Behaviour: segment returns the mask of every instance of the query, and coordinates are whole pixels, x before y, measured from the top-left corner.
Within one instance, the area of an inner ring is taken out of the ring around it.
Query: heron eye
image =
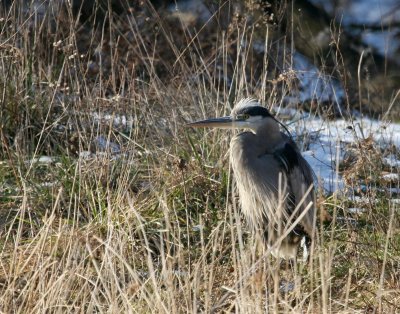
[[[250,116],[249,114],[241,114],[237,116],[237,119],[243,120],[247,120]]]

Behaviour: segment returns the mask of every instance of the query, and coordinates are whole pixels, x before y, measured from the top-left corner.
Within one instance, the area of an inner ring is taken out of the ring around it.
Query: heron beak
[[[230,129],[243,127],[243,123],[245,123],[245,121],[232,119],[230,116],[225,116],[227,117],[214,118],[198,121],[192,123],[186,124],[187,127],[200,128],[210,127],[211,128],[215,128]]]

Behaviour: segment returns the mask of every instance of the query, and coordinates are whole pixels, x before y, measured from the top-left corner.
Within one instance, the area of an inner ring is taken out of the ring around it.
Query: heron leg
[[[310,237],[306,235],[301,240],[300,246],[302,247],[302,262],[304,265],[308,265],[310,261],[310,255],[311,243],[312,241]]]

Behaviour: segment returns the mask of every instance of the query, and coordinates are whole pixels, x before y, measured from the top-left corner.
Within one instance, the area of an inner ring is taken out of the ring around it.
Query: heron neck
[[[263,132],[257,133],[253,131],[251,132],[244,132],[237,135],[232,139],[231,146],[231,157],[235,160],[242,162],[252,158],[257,158],[261,155],[274,153],[276,149],[280,147],[285,140],[285,135],[280,132],[276,133],[272,131],[270,134]],[[249,151],[252,154],[248,154]]]
[[[254,143],[256,147],[257,147],[265,153],[265,149],[267,148],[267,150],[273,152],[277,147],[281,146],[284,141],[284,134],[279,130],[279,126],[278,126],[274,124],[274,125],[263,126],[253,131],[255,134],[255,139]]]

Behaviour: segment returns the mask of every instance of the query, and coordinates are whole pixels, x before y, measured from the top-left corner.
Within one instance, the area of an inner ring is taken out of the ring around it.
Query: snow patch
[[[328,121],[310,116],[307,118],[301,119],[289,124],[292,132],[296,138],[302,136],[303,152],[304,158],[308,161],[319,180],[319,184],[328,195],[335,192],[344,192],[345,185],[341,176],[337,171],[338,167],[343,160],[346,151],[346,147],[350,144],[359,142],[371,136],[377,145],[384,148],[394,144],[400,150],[400,124],[391,124],[366,118],[357,118],[352,121],[348,121],[341,119],[334,121]],[[400,161],[394,156],[390,155],[383,160],[392,166],[400,166]],[[384,177],[392,180],[399,180],[399,175],[394,173]],[[399,192],[397,188],[391,188],[384,191],[394,194]]]

